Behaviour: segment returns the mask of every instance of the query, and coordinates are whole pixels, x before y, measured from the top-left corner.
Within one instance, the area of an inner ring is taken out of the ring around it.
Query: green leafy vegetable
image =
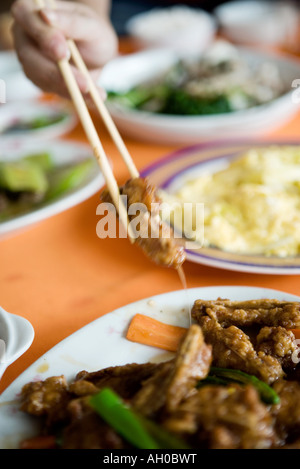
[[[124,93],[108,92],[108,98],[112,101],[120,102],[120,104],[131,108],[154,112],[162,114],[177,115],[202,115],[217,114],[231,112],[230,100],[225,95],[221,95],[209,97],[196,97],[192,96],[182,89],[178,89],[165,85],[162,85],[151,88],[136,87]]]
[[[93,162],[92,160],[86,160],[82,162],[75,165],[62,168],[58,168],[57,170],[53,171],[48,175],[49,179],[49,189],[46,195],[46,200],[50,200],[59,196],[63,193],[71,190],[79,186],[85,180],[91,169]]]
[[[0,163],[0,187],[8,191],[15,192],[27,192],[45,193],[49,186],[46,175],[41,167],[33,162],[23,160],[21,161]]]
[[[42,169],[47,172],[53,169],[54,168],[54,164],[50,154],[46,152],[41,152],[43,153],[38,153],[26,156],[23,160],[24,161],[29,161],[29,162],[37,165]]]

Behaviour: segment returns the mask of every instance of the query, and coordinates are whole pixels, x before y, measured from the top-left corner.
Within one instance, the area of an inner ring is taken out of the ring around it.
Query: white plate
[[[179,150],[157,161],[145,169],[141,173],[141,177],[148,177],[154,185],[170,193],[174,193],[188,181],[191,177],[194,178],[204,172],[210,171],[213,173],[222,169],[227,166],[228,162],[235,157],[251,148],[275,145],[295,145],[299,146],[300,142],[283,142],[231,141],[228,140],[224,142],[200,144]],[[193,248],[187,249],[187,259],[192,262],[229,270],[263,274],[286,275],[300,275],[300,256],[288,258],[281,258],[273,256],[269,257],[265,256],[236,254],[218,249],[214,248],[199,247],[195,242]]]
[[[19,61],[15,52],[13,51],[2,51],[0,54],[0,79],[5,82],[6,96],[6,102],[19,101],[25,99],[31,99],[41,95],[42,94],[41,90],[32,83],[26,76]]]
[[[94,321],[61,342],[39,359],[15,380],[3,393],[0,398],[0,449],[17,448],[22,439],[35,435],[37,431],[36,422],[28,416],[18,411],[18,405],[16,401],[23,385],[30,381],[44,379],[50,376],[65,375],[68,380],[72,380],[79,371],[84,370],[91,372],[111,366],[122,365],[129,363],[145,363],[149,361],[161,361],[172,358],[172,354],[165,353],[161,350],[127,341],[125,335],[129,324],[134,314],[141,313],[167,323],[188,328],[187,301],[191,306],[196,299],[214,300],[220,297],[235,300],[247,300],[267,298],[289,301],[299,301],[298,297],[280,291],[251,287],[219,287],[196,288],[187,291],[182,290],[168,293],[149,298],[120,308]],[[43,369],[47,369],[44,373],[39,372]]]
[[[32,326],[25,318],[6,312],[4,309],[0,307],[0,380],[7,367],[18,359],[30,346],[34,337],[34,331]]]
[[[56,199],[42,205],[23,215],[17,216],[9,220],[0,223],[0,237],[8,236],[12,234],[66,210],[82,202],[92,196],[104,186],[104,179],[88,145],[73,141],[65,141],[55,140],[44,143],[39,141],[31,143],[19,140],[8,142],[1,149],[0,161],[16,160],[28,155],[41,152],[48,152],[57,167],[66,164],[77,163],[87,158],[91,158],[93,162],[91,170],[84,183],[71,191],[67,191]]]
[[[234,42],[246,44],[271,45],[276,45],[287,44],[296,37],[298,29],[298,17],[297,6],[292,3],[281,1],[282,2],[258,1],[254,0],[246,1],[240,1],[226,2],[222,4],[213,11],[218,21],[223,35]]]
[[[300,76],[300,62],[277,56],[264,54],[245,49],[239,49],[242,57],[251,64],[255,65],[267,62],[275,63],[280,70],[288,91],[286,94],[265,105],[258,106],[248,110],[217,115],[207,116],[168,116],[128,109],[112,103],[107,103],[116,124],[121,132],[131,137],[142,140],[166,144],[192,144],[211,139],[233,137],[247,137],[261,134],[273,130],[286,122],[299,111],[299,106],[293,100],[292,82]],[[158,75],[167,69],[178,60],[176,53],[166,50],[149,50],[116,58],[105,66],[100,77],[100,83],[106,90],[117,91],[125,91],[143,81]]]
[[[58,137],[71,131],[75,126],[77,122],[77,118],[72,106],[68,103],[63,101],[59,102],[55,101],[51,102],[44,102],[37,100],[23,100],[22,102],[10,103],[0,105],[0,141],[1,143],[18,138],[23,139],[38,139],[43,140]],[[20,121],[29,121],[34,118],[55,116],[61,112],[64,116],[61,121],[37,129],[16,131],[10,134],[1,134],[8,126]]]

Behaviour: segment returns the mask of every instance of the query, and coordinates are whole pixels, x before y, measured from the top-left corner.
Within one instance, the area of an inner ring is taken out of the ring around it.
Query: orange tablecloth
[[[96,214],[96,208],[99,202],[99,193],[83,203],[11,238],[0,241],[0,305],[7,311],[28,318],[35,330],[35,337],[32,345],[28,351],[7,369],[0,383],[0,393],[24,370],[43,354],[64,338],[95,319],[128,303],[181,288],[178,276],[174,271],[158,267],[149,261],[139,249],[131,245],[127,239],[112,239],[100,240],[96,234],[96,225],[99,218]],[[187,262],[185,266],[188,287],[227,285],[255,286],[279,289],[294,294],[300,294],[300,276],[278,276],[249,274],[215,269]],[[126,139],[126,143],[139,169],[177,149],[177,147],[148,144]],[[126,168],[103,126],[99,120],[98,126],[105,149],[113,161],[115,175],[121,184],[128,176]],[[266,138],[295,140],[299,139],[300,114],[290,123]],[[82,130],[79,125],[68,137],[80,140],[86,140]]]

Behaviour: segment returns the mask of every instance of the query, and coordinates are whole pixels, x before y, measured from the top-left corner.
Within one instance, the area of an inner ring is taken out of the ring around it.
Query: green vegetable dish
[[[73,163],[60,166],[55,165],[50,154],[46,152],[29,155],[19,160],[13,161],[0,161],[0,222],[6,221],[18,216],[23,215],[34,209],[38,208],[45,204],[54,200],[63,194],[74,189],[84,182],[92,167],[93,161],[88,159],[82,161],[76,164]]]
[[[218,41],[199,59],[191,61],[179,60],[165,72],[154,78],[139,84],[123,92],[108,89],[108,98],[111,103],[130,109],[160,114],[173,115],[194,116],[223,114],[247,109],[267,103],[281,96],[286,90],[278,69],[273,63],[265,63],[255,66],[250,66],[241,56],[237,49],[226,42]]]

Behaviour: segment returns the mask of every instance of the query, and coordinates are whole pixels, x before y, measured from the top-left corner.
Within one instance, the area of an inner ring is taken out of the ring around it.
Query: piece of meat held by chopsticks
[[[139,228],[139,232],[136,237],[136,242],[142,249],[149,258],[159,265],[179,269],[182,265],[186,258],[184,247],[177,242],[174,237],[174,233],[170,226],[162,221],[159,212],[161,201],[157,195],[156,188],[145,179],[139,177],[128,180],[120,189],[120,194],[127,197],[127,204],[128,208],[134,204],[140,204],[144,211],[143,222]],[[104,190],[101,195],[102,202],[113,203],[108,191]],[[136,214],[132,215],[129,214],[129,221],[133,221],[136,216],[141,216]]]
[[[58,61],[57,65],[62,75],[79,118],[105,180],[107,189],[103,196],[104,201],[113,203],[116,208],[120,220],[127,231],[128,237],[131,242],[137,242],[148,256],[158,264],[175,268],[183,278],[181,267],[186,257],[184,248],[175,242],[170,226],[161,222],[159,210],[160,201],[156,196],[154,188],[141,178],[134,162],[105,104],[77,47],[76,43],[68,38],[67,42],[71,58],[66,57]],[[88,91],[114,143],[127,167],[131,178],[120,191],[105,151],[83,96],[79,88],[71,67],[70,58],[87,79]],[[136,238],[132,232],[129,215],[121,199],[120,195],[127,195],[129,206],[134,203],[142,204],[146,207],[145,214],[146,223],[143,223],[143,232]],[[37,10],[44,8],[45,4],[44,0],[35,0]],[[50,8],[55,8],[55,1],[51,0]],[[152,203],[155,205],[154,214]]]

